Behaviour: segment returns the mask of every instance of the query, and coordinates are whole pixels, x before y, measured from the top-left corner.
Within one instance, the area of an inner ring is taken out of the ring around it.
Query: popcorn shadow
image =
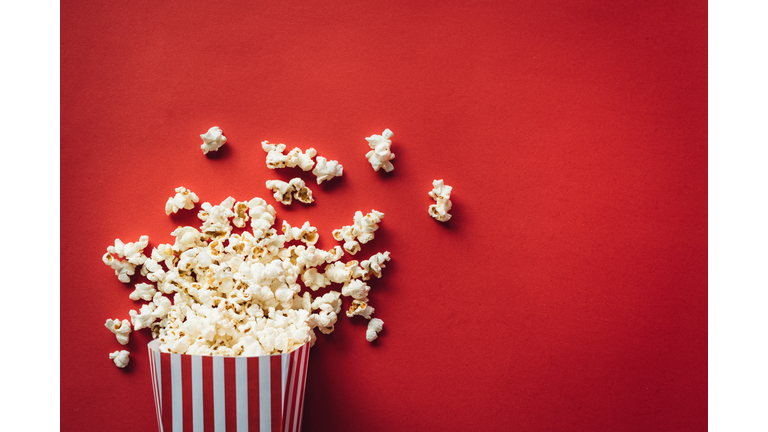
[[[228,140],[225,144],[221,146],[218,150],[214,151],[210,151],[204,155],[209,159],[216,160],[221,160],[229,158],[231,150],[230,141]]]
[[[445,222],[441,222],[436,219],[432,218],[434,223],[442,226],[442,228],[448,231],[457,232],[463,227],[463,224],[459,221],[463,220],[464,216],[463,210],[461,205],[457,206],[455,200],[451,197],[452,207],[448,212],[451,216],[449,220]]]
[[[323,181],[320,185],[316,185],[316,180],[314,181],[315,187],[319,187],[324,193],[331,193],[337,190],[346,186],[346,178],[348,174],[344,171],[341,176],[337,177],[327,180]]]

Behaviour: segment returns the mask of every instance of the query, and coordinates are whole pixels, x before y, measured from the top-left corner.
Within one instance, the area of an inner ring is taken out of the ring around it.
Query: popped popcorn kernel
[[[368,326],[366,332],[366,340],[370,342],[378,338],[378,334],[383,328],[383,323],[382,319],[374,318],[369,321]]]
[[[223,135],[222,131],[219,127],[215,126],[209,129],[205,134],[201,134],[200,136],[203,140],[203,144],[201,146],[203,153],[206,154],[211,151],[217,151],[221,146],[227,142],[227,138]]]
[[[451,209],[452,205],[450,198],[452,187],[444,184],[443,179],[433,181],[433,190],[428,193],[437,203],[429,206],[429,215],[441,222],[447,222],[452,216],[447,212]]]
[[[312,192],[301,178],[294,178],[287,182],[279,180],[270,180],[266,181],[266,187],[274,192],[273,197],[279,202],[285,205],[289,205],[292,203],[292,199],[295,198],[301,202],[308,204],[314,202]]]
[[[109,359],[113,360],[115,364],[118,368],[124,368],[128,365],[129,361],[129,351],[125,350],[118,350],[120,351],[115,351],[109,354]]]
[[[360,249],[360,244],[365,244],[374,238],[374,233],[378,228],[378,224],[384,216],[384,213],[373,210],[364,216],[361,211],[357,211],[354,216],[354,223],[350,226],[345,226],[340,229],[333,230],[332,234],[335,240],[345,242],[343,246],[344,250],[353,255],[357,253]]]
[[[118,319],[114,320],[110,319],[107,319],[105,325],[107,329],[114,333],[116,337],[118,342],[122,345],[126,345],[129,341],[129,335],[131,331],[131,323],[126,319],[122,320],[122,322]]]
[[[390,139],[393,135],[392,131],[386,128],[380,136],[375,134],[366,138],[371,149],[366,155],[374,170],[377,171],[383,167],[386,172],[390,172],[395,168],[391,162],[396,156],[390,151],[391,143]]]
[[[324,181],[329,180],[335,177],[340,177],[343,172],[343,166],[335,160],[328,161],[327,159],[321,156],[317,156],[316,161],[316,166],[312,172],[317,178],[317,185],[321,184]]]
[[[193,192],[183,187],[179,187],[175,189],[176,195],[168,199],[165,208],[166,215],[170,215],[172,213],[176,213],[181,209],[192,209],[199,200],[198,196]]]

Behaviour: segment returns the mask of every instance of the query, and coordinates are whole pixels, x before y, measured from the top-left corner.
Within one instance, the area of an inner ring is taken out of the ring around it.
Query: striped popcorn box
[[[159,351],[160,340],[154,340],[148,344],[155,403],[159,432],[193,431],[230,432],[270,431],[297,432],[301,429],[307,368],[310,347],[308,342],[289,354],[249,357],[235,357],[171,354]]]

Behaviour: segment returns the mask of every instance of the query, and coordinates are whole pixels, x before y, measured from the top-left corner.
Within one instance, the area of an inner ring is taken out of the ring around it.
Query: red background
[[[150,246],[173,241],[170,232],[179,224],[199,225],[195,210],[166,217],[163,204],[183,184],[214,205],[231,195],[241,201],[260,195],[273,204],[279,220],[318,226],[321,248],[334,247],[331,230],[350,224],[355,210],[385,212],[380,231],[356,258],[387,250],[393,254],[382,279],[373,281],[370,299],[386,326],[375,343],[365,341],[365,321],[341,317],[333,335],[321,335],[310,356],[304,431],[478,430],[573,431],[699,431],[707,429],[707,3],[654,1],[378,2],[99,2],[88,0],[61,3],[61,431],[152,431],[155,421],[144,331],[130,335],[131,365],[120,371],[106,356],[121,347],[103,325],[107,318],[128,318],[128,310],[139,306],[100,258],[116,237],[128,242],[149,234]],[[273,200],[263,183],[270,178],[288,179],[301,173],[298,169],[268,170],[261,140],[308,148],[344,164],[344,176],[319,185],[312,183],[316,204],[285,207]],[[365,137],[392,129],[395,171],[374,173],[364,156],[368,149]],[[441,178],[454,188],[452,220],[444,225],[427,216],[432,180]],[[199,135],[216,124],[230,140],[216,155],[203,156]]]

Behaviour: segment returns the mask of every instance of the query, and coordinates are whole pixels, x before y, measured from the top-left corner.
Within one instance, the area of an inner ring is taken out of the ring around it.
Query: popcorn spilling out
[[[209,129],[205,134],[199,135],[203,139],[203,143],[201,146],[203,153],[206,154],[211,151],[217,151],[221,146],[227,142],[227,138],[223,135],[222,131],[219,127],[215,126]]]
[[[384,216],[384,213],[373,210],[365,216],[359,210],[354,214],[353,225],[345,226],[340,229],[333,230],[332,235],[338,241],[344,241],[343,249],[354,256],[360,249],[360,244],[365,244],[374,238],[374,233],[378,228],[378,224]]]
[[[451,186],[445,185],[442,179],[433,181],[433,190],[428,193],[437,203],[429,206],[429,215],[441,222],[446,222],[452,217],[448,212],[452,206],[450,199],[452,188]]]
[[[116,320],[108,319],[105,324],[108,329],[115,334],[118,341],[121,345],[126,345],[129,341],[129,335],[131,331],[131,323],[126,319],[122,320],[122,322],[118,319]]]
[[[317,156],[317,164],[315,168],[312,172],[317,178],[317,184],[319,185],[324,181],[332,179],[332,178],[341,176],[343,172],[343,166],[335,160],[328,161],[327,159],[321,156]]]
[[[137,283],[129,298],[146,301],[139,307],[129,311],[130,321],[108,320],[105,326],[117,336],[119,343],[127,343],[129,332],[149,328],[154,338],[159,338],[161,351],[184,354],[239,356],[254,356],[289,352],[308,342],[314,345],[316,329],[325,334],[332,332],[342,308],[343,298],[350,298],[352,305],[346,313],[350,318],[358,314],[371,321],[374,310],[369,303],[370,286],[365,282],[373,276],[380,277],[384,262],[389,260],[389,252],[378,253],[363,261],[342,262],[345,251],[340,245],[328,250],[315,248],[320,234],[308,221],[297,228],[283,220],[281,235],[275,228],[275,209],[260,198],[238,202],[231,196],[218,205],[203,204],[198,216],[203,223],[199,229],[189,226],[179,227],[172,232],[174,244],[161,244],[153,248],[149,256],[143,255],[148,243],[148,236],[142,236],[139,242],[123,244],[119,239],[108,250],[103,262],[113,268],[121,281],[128,283],[137,265],[143,265],[140,273],[155,283]],[[384,214],[374,210],[367,215],[356,212],[353,225],[344,232],[358,245],[370,241]],[[128,351],[117,351],[109,355],[119,368],[128,364]],[[341,285],[340,291],[332,289],[314,298],[312,292],[336,283]],[[380,320],[365,333],[368,340],[381,330]],[[231,224],[243,228],[249,220],[252,230],[234,234]],[[123,265],[132,266],[130,272],[121,270]]]
[[[280,180],[268,180],[266,183],[266,187],[274,192],[273,197],[279,202],[285,205],[289,205],[292,203],[292,199],[295,198],[299,201],[308,204],[313,202],[314,200],[311,190],[306,185],[302,178],[292,178],[288,183]]]
[[[390,172],[395,168],[391,162],[396,156],[390,151],[391,143],[390,139],[393,135],[392,131],[388,129],[385,129],[381,136],[375,134],[366,138],[371,149],[366,155],[374,170],[377,171],[383,167],[386,172]]]
[[[166,215],[170,215],[172,213],[176,213],[181,209],[192,209],[199,200],[198,196],[194,192],[190,191],[184,187],[175,188],[176,195],[168,199],[165,209]]]
[[[109,354],[109,358],[114,361],[115,365],[119,368],[124,368],[128,365],[129,361],[129,351],[125,350],[119,350],[121,351],[116,351]]]

